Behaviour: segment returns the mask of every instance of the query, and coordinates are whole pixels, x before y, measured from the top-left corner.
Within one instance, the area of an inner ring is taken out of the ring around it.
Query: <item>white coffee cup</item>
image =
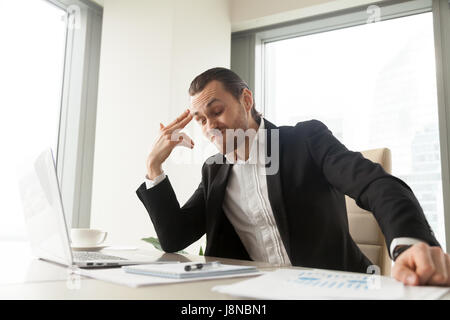
[[[101,230],[85,228],[72,228],[71,231],[71,240],[73,246],[86,247],[91,247],[96,246],[102,244],[105,240],[108,233]]]

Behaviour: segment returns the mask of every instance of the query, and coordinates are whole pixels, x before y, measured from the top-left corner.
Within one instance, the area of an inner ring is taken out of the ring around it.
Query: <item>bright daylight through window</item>
[[[0,161],[0,192],[2,201],[0,201],[0,240],[26,239],[26,234],[18,188],[17,171],[27,158],[36,154],[44,148],[51,146],[56,153],[57,146],[61,100],[66,33],[65,11],[44,0],[23,0],[19,1],[0,1],[0,29],[2,46],[0,64],[0,85],[1,89],[0,102],[0,143],[2,150]]]
[[[445,250],[444,220],[438,122],[435,57],[432,12],[416,15],[267,43],[265,47],[266,85],[265,115],[277,125],[295,124],[300,121],[317,119],[325,123],[335,136],[351,150],[357,151],[385,147],[392,151],[392,174],[404,180],[413,189],[438,240]]]

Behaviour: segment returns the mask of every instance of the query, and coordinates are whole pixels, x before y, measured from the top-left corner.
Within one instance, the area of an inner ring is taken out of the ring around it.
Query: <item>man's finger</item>
[[[160,124],[160,130],[161,130],[165,128],[163,124],[161,122]]]
[[[194,147],[194,143],[192,139],[186,134],[182,132],[175,132],[177,133],[173,133],[171,139],[172,141],[176,141],[179,142],[175,145],[178,146],[183,146],[191,149]]]
[[[177,123],[171,126],[170,128],[166,127],[167,132],[172,132],[176,130],[180,130],[184,128],[193,118],[194,117],[190,114],[187,115],[187,116]]]
[[[190,115],[190,113],[189,109],[187,109],[179,116],[176,119],[166,126],[167,129],[171,129],[171,128],[179,123],[185,118],[189,115]]]
[[[447,286],[450,286],[450,256],[449,254],[445,254],[446,266],[447,272],[449,276],[448,275],[447,282]]]
[[[414,271],[410,269],[407,265],[403,264],[398,264],[396,263],[393,268],[392,271],[392,276],[397,280],[402,282],[403,284],[408,285],[419,285],[419,278],[415,273]]]
[[[440,247],[432,247],[431,249],[430,247],[432,259],[435,266],[435,271],[433,275],[432,275],[427,283],[427,284],[432,285],[444,285],[447,283],[448,277],[446,258],[445,254]]]
[[[410,248],[415,251],[411,251],[412,256],[410,258],[416,266],[415,272],[419,277],[420,285],[423,285],[427,283],[435,272],[436,268],[433,261],[430,248],[427,244],[423,243],[419,243]],[[406,253],[409,249],[408,250],[403,253]]]

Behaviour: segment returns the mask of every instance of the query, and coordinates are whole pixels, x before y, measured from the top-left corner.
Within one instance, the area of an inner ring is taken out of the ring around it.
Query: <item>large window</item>
[[[91,186],[95,125],[98,72],[102,15],[102,8],[92,3],[79,0],[1,0],[0,5],[0,36],[2,48],[0,52],[0,142],[1,149],[0,166],[0,240],[27,239],[17,181],[24,171],[24,166],[31,166],[36,155],[46,148],[51,147],[57,159],[58,174],[68,226],[81,227],[89,227]]]
[[[0,139],[1,143],[0,172],[0,192],[1,196],[0,207],[0,240],[26,237],[17,183],[17,175],[26,160],[46,147],[51,147],[57,152],[58,137],[66,39],[65,11],[46,1],[23,0],[21,1],[0,1],[0,27],[2,46],[0,64],[1,75],[0,80]]]
[[[441,171],[434,39],[432,13],[428,12],[395,19],[264,43],[265,116],[278,125],[292,124],[311,119],[317,119],[325,123],[335,136],[351,150],[364,150],[388,146],[392,153],[392,173],[405,181],[413,189],[438,240],[445,248],[445,237]]]

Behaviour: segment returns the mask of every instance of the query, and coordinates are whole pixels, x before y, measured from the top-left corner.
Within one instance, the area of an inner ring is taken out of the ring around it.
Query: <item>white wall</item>
[[[104,0],[103,24],[100,65],[96,134],[91,219],[91,227],[108,230],[110,243],[133,244],[142,243],[141,238],[156,235],[148,214],[134,192],[142,182],[145,174],[145,159],[159,131],[159,122],[166,124],[171,121],[188,106],[189,99],[187,91],[191,80],[198,74],[211,67],[218,66],[229,67],[231,27],[227,0]],[[177,164],[177,152],[163,168],[169,176],[181,205],[186,201],[198,185],[201,175],[201,161],[191,164]],[[197,149],[201,149],[202,142],[197,139],[194,151],[186,149],[180,154],[189,155]],[[198,253],[198,243],[188,248],[190,252]],[[196,124],[191,122],[185,130],[192,132]]]
[[[94,168],[91,219],[91,227],[109,230],[109,243],[140,244],[143,237],[156,235],[147,213],[135,193],[145,174],[145,159],[158,133],[160,122],[167,124],[186,108],[189,102],[187,91],[191,80],[202,71],[215,66],[230,67],[230,40],[232,31],[238,31],[287,21],[373,2],[365,0],[217,0],[93,0],[104,7],[100,65]],[[196,146],[194,150],[177,148],[164,166],[182,206],[200,183],[201,165],[206,156],[216,152],[211,146],[198,137],[198,126],[192,122],[185,130],[194,138]],[[187,248],[189,252],[197,253],[199,245],[204,244],[203,240]],[[192,164],[179,163],[189,157]]]

